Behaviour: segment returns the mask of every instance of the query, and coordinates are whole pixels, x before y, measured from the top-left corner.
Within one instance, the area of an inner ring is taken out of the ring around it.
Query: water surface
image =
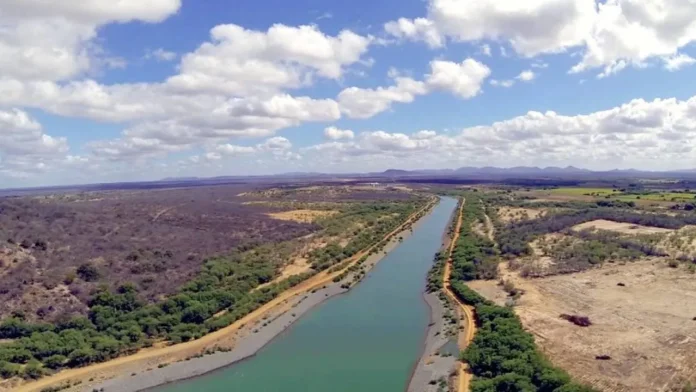
[[[426,276],[435,254],[441,246],[442,235],[456,206],[456,199],[444,198],[416,228],[413,234],[388,254],[363,281],[347,294],[330,299],[307,314],[252,358],[240,363],[204,376],[159,388],[159,392],[221,392],[234,391],[247,392],[401,392],[406,389],[412,369],[420,357],[429,320],[428,308],[422,297]]]

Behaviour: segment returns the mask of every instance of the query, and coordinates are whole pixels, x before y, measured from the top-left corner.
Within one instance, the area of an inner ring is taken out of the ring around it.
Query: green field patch
[[[663,201],[692,201],[696,200],[696,193],[686,193],[664,192],[655,192],[657,193],[637,194],[617,194],[616,199],[627,201],[636,200]]]
[[[550,190],[550,193],[556,195],[580,196],[585,195],[594,196],[598,196],[617,195],[622,193],[617,190],[609,188],[603,188],[581,187],[561,187],[554,189]]]

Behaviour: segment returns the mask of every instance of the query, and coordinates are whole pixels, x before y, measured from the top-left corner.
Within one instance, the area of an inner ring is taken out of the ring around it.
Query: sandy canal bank
[[[423,353],[416,366],[406,392],[436,392],[440,388],[439,384],[440,380],[446,381],[453,370],[457,369],[457,355],[443,355],[444,347],[452,340],[448,333],[448,328],[446,324],[444,315],[446,311],[442,301],[439,297],[439,293],[426,293],[424,298],[430,309],[431,318],[431,322],[428,328]]]
[[[202,375],[250,357],[284,331],[302,315],[329,298],[347,291],[332,280],[344,271],[330,273],[324,271],[283,293],[273,300],[228,327],[207,335],[198,340],[171,346],[149,348],[132,355],[78,369],[70,369],[49,377],[12,389],[19,392],[37,392],[51,386],[60,386],[70,382],[73,386],[68,391],[91,391],[103,388],[104,392],[121,391],[138,391],[164,384]],[[366,270],[370,269],[390,251],[400,243],[400,237],[407,237],[436,204],[434,197],[432,202],[412,215],[405,223],[384,238],[390,238],[384,252],[371,255],[364,264]],[[216,347],[232,347],[231,351],[194,358],[204,351]],[[351,266],[365,255],[369,254],[376,244],[353,256]],[[349,275],[344,281],[351,281],[353,277]]]

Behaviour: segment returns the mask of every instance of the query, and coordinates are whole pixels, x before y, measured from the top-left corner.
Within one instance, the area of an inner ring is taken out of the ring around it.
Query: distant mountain
[[[168,177],[161,180],[161,181],[166,182],[170,182],[189,181],[195,181],[201,179],[200,177]]]
[[[526,166],[520,166],[504,168],[488,166],[482,167],[465,166],[455,169],[428,169],[414,170],[390,169],[380,172],[346,173],[336,174],[316,172],[291,172],[268,175],[259,175],[247,176],[241,175],[212,177],[214,178],[188,177],[172,177],[161,180],[163,182],[183,182],[196,181],[200,182],[243,181],[290,181],[298,179],[306,180],[359,179],[376,179],[383,178],[392,180],[429,177],[436,178],[505,179],[521,178],[538,179],[556,179],[560,178],[575,179],[630,178],[640,177],[645,178],[696,178],[696,169],[686,169],[667,171],[648,171],[632,169],[616,169],[601,171],[596,171],[570,166],[562,167],[550,166],[546,167]]]
[[[561,174],[591,173],[591,171],[586,169],[581,169],[573,166],[569,166],[564,168],[558,167],[546,167],[542,168],[536,167],[520,166],[508,168],[489,167],[462,167],[455,170],[455,173],[460,174],[499,174],[518,175],[522,174],[529,175]]]

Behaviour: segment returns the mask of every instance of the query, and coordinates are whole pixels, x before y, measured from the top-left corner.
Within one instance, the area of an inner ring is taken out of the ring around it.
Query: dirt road
[[[459,349],[464,350],[473,339],[476,329],[473,314],[473,308],[460,302],[450,287],[450,281],[452,266],[452,254],[460,233],[463,217],[463,209],[465,201],[464,198],[458,211],[454,234],[448,250],[448,258],[445,265],[444,280],[444,284],[445,294],[458,306],[460,314],[464,316],[460,325],[460,332],[458,338]],[[459,361],[458,392],[468,392],[471,379],[471,375],[466,364]]]
[[[287,290],[274,299],[229,326],[208,334],[197,340],[170,346],[143,349],[132,355],[117,358],[109,361],[80,368],[64,370],[54,375],[14,388],[14,392],[38,392],[45,388],[58,385],[70,381],[86,380],[101,375],[115,376],[120,374],[119,368],[139,361],[146,362],[155,360],[161,363],[167,363],[177,359],[181,359],[193,354],[197,354],[206,348],[211,347],[220,340],[237,332],[243,327],[259,320],[275,307],[296,296],[330,283],[338,276],[355,264],[364,256],[370,253],[377,246],[377,242],[353,256],[345,269],[330,273],[323,271],[294,287]],[[434,197],[426,206],[414,213],[402,224],[383,238],[389,238],[404,230],[404,228],[415,221],[419,214],[426,211],[435,204],[436,199]]]

